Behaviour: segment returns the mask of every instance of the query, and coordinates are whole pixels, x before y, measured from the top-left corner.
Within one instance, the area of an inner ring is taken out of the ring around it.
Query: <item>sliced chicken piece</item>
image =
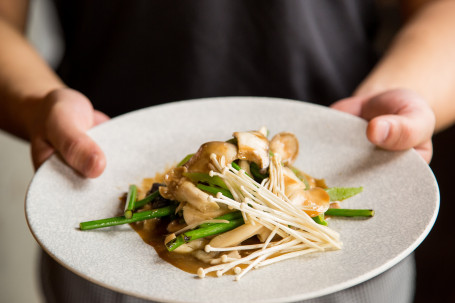
[[[227,232],[224,233],[217,236],[210,241],[209,245],[213,247],[227,247],[239,245],[242,242],[261,232],[266,228],[259,224],[254,225],[247,223]]]
[[[284,165],[290,165],[294,162],[298,155],[299,149],[299,145],[298,140],[294,134],[286,132],[282,132],[274,136],[270,142],[270,148],[271,152],[275,154],[279,154]]]
[[[238,153],[238,159],[250,161],[256,163],[260,169],[266,169],[269,165],[269,144],[268,140],[264,134],[258,131],[252,131],[248,132],[236,132],[232,135],[237,139]]]
[[[215,154],[218,161],[220,161],[222,156],[224,156],[226,164],[228,164],[237,159],[237,147],[233,143],[214,141],[205,143],[201,146],[197,152],[185,165],[189,172],[198,172],[207,173],[211,171],[210,162],[211,162],[210,158],[211,154]]]

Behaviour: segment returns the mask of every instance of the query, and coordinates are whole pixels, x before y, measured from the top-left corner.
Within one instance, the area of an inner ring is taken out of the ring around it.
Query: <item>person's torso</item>
[[[56,0],[57,7],[64,34],[66,50],[58,72],[68,86],[79,90],[88,96],[97,108],[113,116],[142,107],[178,100],[218,96],[264,96],[288,98],[309,101],[327,105],[339,98],[348,96],[368,72],[377,59],[372,48],[376,17],[372,0],[296,0],[252,1],[244,0],[162,1],[141,0],[125,1]]]

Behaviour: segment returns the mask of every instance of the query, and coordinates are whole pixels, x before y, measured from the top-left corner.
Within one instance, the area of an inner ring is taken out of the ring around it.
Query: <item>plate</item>
[[[213,302],[214,298],[219,302],[278,302],[308,299],[332,293],[356,285],[385,271],[409,255],[424,239],[433,225],[439,208],[439,193],[437,183],[431,170],[415,151],[391,152],[378,149],[367,141],[365,134],[366,122],[356,117],[320,106],[298,101],[269,98],[230,97],[183,101],[148,108],[126,114],[94,128],[89,133],[105,152],[108,164],[103,175],[96,179],[84,179],[70,169],[56,156],[51,157],[37,172],[31,183],[26,199],[26,214],[29,226],[34,236],[43,249],[65,267],[88,280],[111,289],[139,297],[164,302]],[[77,229],[80,222],[117,215],[118,199],[131,183],[140,184],[142,179],[163,171],[189,153],[195,152],[202,143],[212,140],[225,140],[231,138],[234,131],[253,130],[267,125],[272,134],[284,131],[294,132],[300,141],[300,155],[294,165],[317,178],[324,178],[329,186],[364,186],[364,192],[342,203],[348,208],[374,208],[376,217],[366,220],[331,219],[330,226],[341,234],[343,250],[316,254],[285,261],[252,271],[237,282],[230,276],[200,279],[165,262],[128,226],[83,232]]]

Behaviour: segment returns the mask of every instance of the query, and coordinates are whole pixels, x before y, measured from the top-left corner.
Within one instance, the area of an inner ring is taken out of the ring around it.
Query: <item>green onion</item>
[[[233,168],[237,170],[238,171],[242,170],[241,169],[241,168],[237,163],[233,162],[231,164]],[[251,177],[246,171],[245,174],[249,177],[253,179],[252,175]]]
[[[103,219],[91,221],[81,222],[80,227],[81,230],[88,230],[107,227],[118,225],[126,224],[134,222],[147,220],[149,219],[162,217],[166,216],[171,215],[175,212],[176,205],[170,205],[165,207],[157,209],[140,212],[134,213],[130,219],[124,217],[126,216],[121,216]]]
[[[374,215],[374,210],[368,209],[344,209],[330,208],[332,209],[328,209],[325,213],[325,215],[332,216],[355,217],[373,217]]]
[[[242,213],[239,211],[234,211],[220,216],[213,219],[220,220],[227,220],[229,221],[237,219],[242,218]],[[210,226],[216,224],[220,224],[218,223],[204,223],[200,225],[199,228],[202,228]]]
[[[250,169],[251,173],[256,181],[259,183],[261,183],[263,179],[267,178],[268,177],[268,173],[261,173],[260,170],[259,166],[254,162],[251,162],[250,165]]]
[[[211,186],[205,185],[200,183],[196,185],[197,187],[198,188],[215,196],[216,196],[217,193],[220,192],[225,196],[231,199],[233,199],[233,197],[230,191],[222,188]]]
[[[141,200],[135,202],[133,211],[134,210],[138,209],[144,206],[152,201],[157,198],[160,194],[159,195],[159,190],[157,190],[155,191]]]
[[[233,162],[231,164],[233,168],[237,170],[238,171],[240,171],[241,168],[237,163]]]
[[[137,188],[135,184],[131,185],[130,184],[127,196],[125,205],[124,216],[128,219],[130,219],[132,217],[133,213],[133,210],[135,207],[134,203],[135,204],[137,196]]]
[[[195,183],[200,182],[207,183],[212,186],[217,186],[223,188],[227,190],[228,189],[225,183],[221,177],[217,176],[211,176],[207,173],[200,173],[194,172],[196,173],[191,173],[185,172],[187,173],[183,173],[183,175]]]
[[[317,223],[321,225],[328,226],[328,224],[324,217],[324,214],[320,214],[317,216],[311,218]]]
[[[194,154],[189,154],[184,157],[177,165],[177,167],[185,165],[192,157],[195,154],[193,153]]]

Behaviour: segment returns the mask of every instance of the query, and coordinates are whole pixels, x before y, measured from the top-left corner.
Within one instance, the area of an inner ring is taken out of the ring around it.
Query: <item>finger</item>
[[[427,163],[430,163],[433,153],[433,149],[431,140],[427,141],[420,145],[415,147],[415,149],[420,155]]]
[[[430,140],[434,130],[435,120],[433,112],[423,99],[416,95],[408,91],[390,91],[373,98],[364,104],[361,116],[370,121],[367,128],[367,137],[373,143],[383,148],[393,150],[403,150],[418,146]]]
[[[84,176],[90,178],[98,177],[103,171],[106,165],[105,157],[104,154],[97,144],[88,136],[85,133],[73,131],[69,128],[55,135],[63,139],[54,140],[53,144],[54,144],[62,156],[68,164],[79,172]]]
[[[106,165],[105,156],[101,149],[85,132],[93,126],[95,120],[94,116],[94,112],[90,102],[78,92],[74,94],[65,94],[64,101],[55,103],[49,116],[46,125],[46,129],[47,139],[62,156],[65,161],[84,176],[92,178],[99,176],[103,171]]]
[[[98,125],[107,121],[111,118],[102,112],[95,110],[94,113],[94,121],[93,126]]]
[[[41,138],[36,138],[31,140],[31,152],[33,164],[35,171],[55,152],[55,149],[45,141]]]
[[[353,96],[355,97],[351,97],[343,99],[342,99],[334,103],[330,106],[331,108],[345,112],[356,116],[360,116],[361,115],[362,107],[363,103],[367,100],[367,97]]]

